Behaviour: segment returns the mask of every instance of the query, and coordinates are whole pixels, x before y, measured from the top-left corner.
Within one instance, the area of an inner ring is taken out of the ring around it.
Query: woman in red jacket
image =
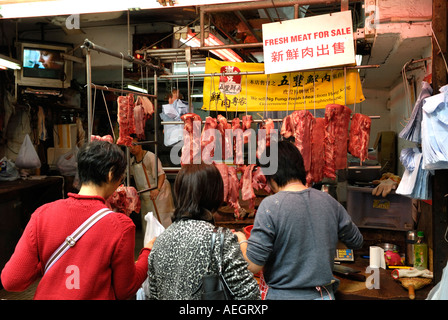
[[[134,261],[135,226],[131,219],[124,214],[112,212],[97,222],[64,254],[44,273],[45,266],[55,250],[88,218],[102,208],[107,208],[105,201],[122,182],[126,166],[126,162],[123,151],[116,145],[103,141],[94,141],[82,147],[78,154],[78,171],[81,187],[78,194],[69,193],[67,198],[43,205],[34,212],[12,256],[2,271],[1,280],[6,291],[22,291],[42,276],[33,299],[72,299],[81,300],[100,299],[104,300],[115,299],[128,299],[136,293],[147,276],[148,256],[152,246],[152,241],[143,248],[136,263]]]

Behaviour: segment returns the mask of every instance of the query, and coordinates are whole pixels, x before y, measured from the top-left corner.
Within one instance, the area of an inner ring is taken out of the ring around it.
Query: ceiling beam
[[[234,13],[246,27],[249,31],[257,40],[257,41],[262,42],[262,38],[256,33],[252,27],[248,22],[244,16],[242,15],[241,11],[235,11]]]

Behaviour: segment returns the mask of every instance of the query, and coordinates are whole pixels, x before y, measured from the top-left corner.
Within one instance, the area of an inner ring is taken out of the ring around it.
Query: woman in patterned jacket
[[[201,299],[201,290],[197,290],[200,286],[202,277],[206,272],[206,268],[211,260],[211,270],[216,273],[218,269],[217,260],[218,248],[216,244],[212,260],[210,256],[210,241],[214,226],[213,214],[223,202],[223,181],[217,168],[212,165],[201,164],[197,165],[184,165],[177,176],[174,186],[174,193],[176,205],[174,221],[156,240],[149,258],[148,277],[143,286],[146,298],[151,299],[180,300],[194,300]],[[248,265],[243,257],[236,237],[229,229],[220,228],[224,235],[224,243],[222,267],[224,277],[234,295],[237,300],[247,299],[253,300],[261,298],[258,285],[252,274],[248,269]]]

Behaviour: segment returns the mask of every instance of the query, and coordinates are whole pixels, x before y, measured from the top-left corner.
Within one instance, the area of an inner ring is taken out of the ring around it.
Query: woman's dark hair
[[[112,172],[112,180],[117,181],[121,179],[126,169],[126,160],[123,152],[119,146],[105,141],[95,140],[82,146],[78,153],[77,162],[78,160],[78,171],[79,179],[81,184],[90,183],[101,186],[103,183],[107,183],[109,178],[108,176],[110,171]]]
[[[220,173],[214,165],[204,164],[192,164],[190,165],[184,165],[179,172],[174,183],[174,195],[176,203],[176,208],[174,214],[174,220],[177,221],[183,218],[188,218],[200,220],[212,221],[213,218],[210,212],[216,212],[223,202],[224,194],[224,187],[222,178]]]
[[[267,181],[275,181],[280,188],[286,185],[291,181],[297,180],[301,181],[305,186],[306,182],[306,171],[305,171],[303,158],[298,148],[291,142],[286,140],[282,140],[277,143],[278,149],[278,168],[275,174],[270,175],[266,175]],[[270,164],[264,165],[266,166]]]

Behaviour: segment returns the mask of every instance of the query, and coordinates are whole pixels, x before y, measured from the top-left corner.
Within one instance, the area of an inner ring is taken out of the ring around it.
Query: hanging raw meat
[[[181,116],[181,120],[184,121],[184,137],[183,142],[184,142],[181,153],[181,165],[187,164],[200,163],[201,144],[201,140],[200,136],[201,132],[201,118],[199,115],[192,113],[188,113]]]
[[[293,117],[292,119],[291,115],[288,115],[283,119],[282,123],[281,132],[280,130],[281,135],[285,138],[290,138],[294,133],[295,124],[293,122]]]
[[[232,121],[233,140],[234,156],[234,164],[243,164],[244,162],[244,143],[243,130],[241,124],[241,122],[239,118],[234,118]]]
[[[132,137],[129,136],[135,132],[134,113],[134,98],[133,94],[130,94],[126,96],[121,96],[117,98],[118,108],[118,112],[119,136],[117,143],[119,145],[132,146]]]
[[[307,184],[310,185],[314,183],[320,182],[323,178],[323,172],[325,163],[324,154],[325,125],[325,118],[315,118],[313,124],[312,136],[311,141],[311,161],[310,170],[307,175]]]
[[[145,132],[144,132],[146,121],[144,113],[144,110],[142,106],[136,104],[134,110],[134,116],[135,128],[136,134],[138,139],[145,139]]]
[[[120,212],[125,214],[128,216],[133,212],[139,213],[141,208],[141,201],[136,189],[133,187],[125,187],[124,185],[120,185],[111,196],[107,199],[106,204],[110,209],[116,212]]]
[[[263,190],[268,193],[271,193],[271,190],[267,182],[266,178],[262,172],[262,171],[261,167],[257,167],[253,170],[252,177],[252,187],[256,190]]]
[[[139,139],[145,139],[145,135],[144,131],[146,123],[146,121],[152,117],[154,113],[154,107],[151,101],[147,97],[143,96],[138,96],[135,103],[134,112],[134,118],[135,128],[136,134]]]
[[[240,186],[239,188],[240,183],[237,174],[237,169],[233,166],[228,166],[229,187],[228,194],[228,204],[229,204],[233,207],[234,211],[234,217],[237,219],[241,219],[245,217],[246,213],[245,209],[241,207],[239,202],[240,190]]]
[[[265,151],[266,147],[270,146],[270,134],[271,132],[274,128],[274,123],[272,119],[267,119],[265,120],[264,120],[260,127],[260,129],[265,130],[265,136],[262,135],[259,130],[257,142],[257,158],[260,158],[264,151]]]
[[[244,165],[244,170],[243,175],[240,181],[241,190],[242,194],[242,200],[247,201],[249,201],[249,209],[254,209],[255,207],[255,198],[256,198],[252,184],[252,172],[255,166],[255,164],[250,164],[245,166]]]
[[[310,112],[306,110],[301,110],[299,111],[294,111],[291,115],[291,121],[294,125],[294,131],[293,135],[295,139],[294,143],[301,153],[303,159],[306,172],[310,171],[311,159],[311,140],[313,120],[314,118]]]
[[[324,176],[334,179],[336,176],[336,170],[342,169],[346,168],[347,164],[348,134],[348,127],[350,120],[351,109],[343,105],[333,104],[326,105],[325,115],[326,125],[325,148],[325,159]]]
[[[106,141],[113,144],[114,142],[113,137],[110,135],[106,135],[102,137],[97,135],[91,135],[91,141],[98,140],[102,141]]]
[[[228,198],[229,190],[229,179],[228,168],[227,164],[223,163],[219,163],[213,162],[214,166],[217,168],[220,173],[223,180],[224,188],[223,193],[224,191],[224,202],[227,202]]]
[[[361,163],[367,159],[368,153],[368,147],[370,136],[371,121],[370,117],[362,114],[355,113],[352,118],[350,127],[348,151],[354,156],[360,159]]]
[[[225,131],[228,129],[232,129],[232,126],[223,115],[218,115],[217,118],[218,123],[218,127],[217,127],[221,135],[222,139],[222,148],[221,146],[222,154],[222,159],[225,160],[231,159],[232,157],[233,152],[232,143],[231,138],[232,140],[232,132],[231,130]]]
[[[251,129],[251,125],[253,121],[252,115],[244,115],[242,121],[242,129],[244,133],[244,143],[246,144],[250,140],[252,131],[248,130]]]
[[[214,157],[215,145],[216,134],[215,129],[217,128],[218,124],[216,119],[211,117],[206,117],[205,123],[201,135],[201,149],[202,161],[208,164],[212,163],[212,158]]]

